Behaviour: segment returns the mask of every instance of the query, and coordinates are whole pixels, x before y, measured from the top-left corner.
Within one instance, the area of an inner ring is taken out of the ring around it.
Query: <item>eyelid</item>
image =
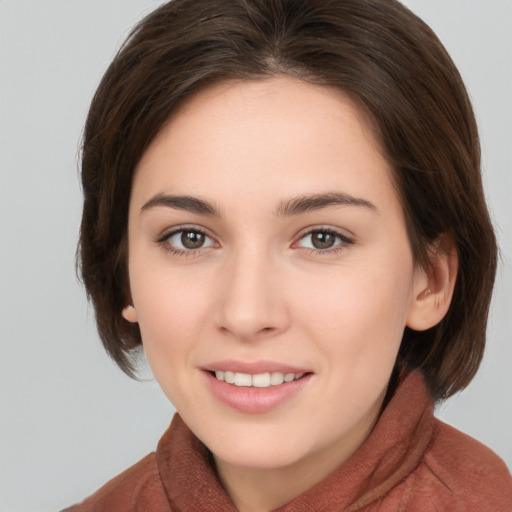
[[[194,231],[203,234],[207,237],[212,238],[205,229],[199,226],[195,225],[190,225],[182,225],[174,226],[171,228],[166,228],[156,237],[155,242],[162,242],[166,240],[171,236],[177,233],[184,231]]]

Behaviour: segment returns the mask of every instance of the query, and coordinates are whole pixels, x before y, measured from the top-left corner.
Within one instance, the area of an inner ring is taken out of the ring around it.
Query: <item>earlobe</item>
[[[417,268],[412,299],[408,313],[406,325],[413,330],[422,331],[430,328],[439,323],[448,311],[454,291],[458,267],[458,258],[455,246],[451,237],[445,234],[440,237],[432,246],[430,252],[430,262],[429,269]]]
[[[135,308],[133,305],[129,305],[124,308],[123,307],[122,314],[123,318],[129,322],[134,323],[138,322],[137,317],[137,313]]]

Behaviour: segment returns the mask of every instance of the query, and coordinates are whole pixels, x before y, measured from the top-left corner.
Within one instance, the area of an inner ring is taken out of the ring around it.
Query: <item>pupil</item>
[[[201,247],[204,243],[205,235],[201,233],[192,231],[184,231],[181,236],[181,241],[184,247],[191,249],[196,249]]]
[[[325,249],[329,248],[333,246],[335,241],[335,237],[331,234],[327,232],[315,232],[312,236],[312,242],[313,246],[317,249]]]

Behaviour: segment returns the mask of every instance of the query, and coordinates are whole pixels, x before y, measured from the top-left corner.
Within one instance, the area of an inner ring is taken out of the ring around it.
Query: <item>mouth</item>
[[[268,388],[272,386],[278,386],[284,383],[290,383],[303,377],[307,373],[299,373],[267,372],[255,374],[229,371],[218,370],[210,372],[217,380],[240,387]]]
[[[273,362],[245,363],[234,361],[225,361],[213,364],[208,368],[203,368],[203,374],[206,378],[207,387],[213,395],[217,399],[225,405],[242,413],[266,413],[293,400],[298,395],[302,396],[303,390],[309,386],[313,373],[304,369]]]

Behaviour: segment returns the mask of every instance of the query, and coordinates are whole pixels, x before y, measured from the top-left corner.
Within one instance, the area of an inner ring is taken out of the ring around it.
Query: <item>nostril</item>
[[[259,330],[259,333],[269,333],[274,331],[276,329],[272,327],[264,327]]]

